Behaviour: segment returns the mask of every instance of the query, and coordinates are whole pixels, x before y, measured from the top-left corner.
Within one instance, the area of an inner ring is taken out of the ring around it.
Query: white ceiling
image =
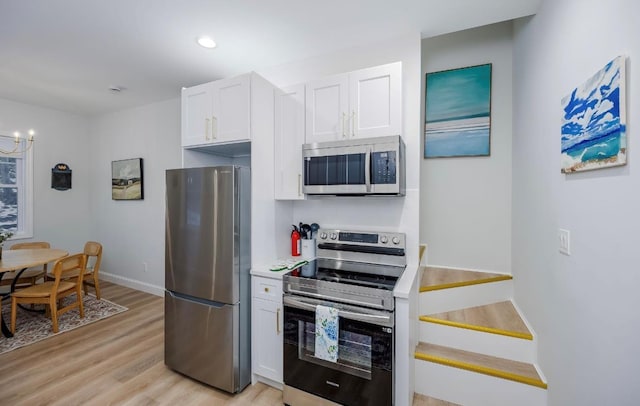
[[[0,0],[0,98],[85,114],[95,114],[122,109],[179,96],[180,88],[267,67],[274,66],[413,32],[421,32],[423,38],[533,14],[538,8],[540,0],[186,0]],[[213,51],[199,47],[194,40],[201,34],[211,35],[219,44]],[[109,86],[119,86],[126,89],[118,94],[108,91]]]

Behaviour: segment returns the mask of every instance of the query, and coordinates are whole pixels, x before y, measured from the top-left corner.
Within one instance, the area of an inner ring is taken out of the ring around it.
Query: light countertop
[[[414,285],[414,281],[418,272],[420,268],[419,266],[407,265],[407,266],[399,280],[397,282],[394,289],[394,297],[407,299],[410,295],[412,289]]]
[[[254,276],[264,277],[273,279],[277,279],[281,280],[284,275],[291,271],[286,269],[279,271],[271,271],[270,268],[271,265],[265,265],[263,266],[258,266],[251,268],[250,274]]]

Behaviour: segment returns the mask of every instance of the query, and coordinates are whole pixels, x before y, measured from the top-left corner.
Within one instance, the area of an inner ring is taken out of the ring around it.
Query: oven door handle
[[[379,325],[392,327],[394,323],[393,314],[391,313],[387,315],[372,314],[343,310],[338,308],[338,317],[370,323]],[[317,304],[322,304],[318,301],[309,302],[309,301],[299,299],[295,299],[290,296],[285,295],[283,298],[284,305],[305,310],[309,310],[315,312]]]
[[[303,291],[303,290],[289,288],[288,291],[295,294],[302,294],[302,295],[315,297],[319,299],[325,299],[325,296],[321,294]],[[345,303],[360,306],[364,305],[360,301],[341,298],[341,301]],[[372,303],[367,303],[367,305],[381,309],[385,309],[382,302],[380,305]],[[319,302],[313,304],[314,308],[316,304],[322,304]]]

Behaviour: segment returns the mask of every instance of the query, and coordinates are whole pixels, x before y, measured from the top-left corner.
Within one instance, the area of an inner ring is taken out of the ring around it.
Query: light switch
[[[559,252],[568,256],[571,255],[570,252],[570,231],[568,230],[562,229],[558,229]]]

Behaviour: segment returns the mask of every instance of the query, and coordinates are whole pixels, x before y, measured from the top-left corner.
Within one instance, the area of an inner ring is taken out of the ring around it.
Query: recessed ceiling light
[[[212,49],[216,47],[217,45],[213,39],[211,37],[207,36],[200,36],[197,40],[198,44],[205,48]]]

